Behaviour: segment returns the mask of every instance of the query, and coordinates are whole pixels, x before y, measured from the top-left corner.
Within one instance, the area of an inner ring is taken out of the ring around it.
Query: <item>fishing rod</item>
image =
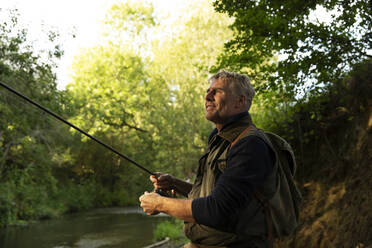
[[[127,156],[119,152],[112,147],[108,145],[96,138],[74,125],[48,109],[35,102],[29,98],[0,81],[0,85],[11,92],[37,107],[59,120],[83,134],[96,142],[101,145],[118,155],[136,166],[151,175],[157,176],[155,175],[157,174],[153,172],[144,167],[133,160]]]

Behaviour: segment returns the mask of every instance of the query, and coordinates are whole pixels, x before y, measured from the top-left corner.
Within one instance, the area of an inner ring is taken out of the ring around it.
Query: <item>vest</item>
[[[212,246],[234,246],[234,244],[248,243],[251,237],[266,237],[267,235],[264,208],[261,202],[252,196],[252,199],[246,207],[234,215],[230,216],[228,222],[237,223],[236,225],[229,225],[229,232],[223,232],[207,226],[194,223],[185,223],[185,235],[194,243]],[[232,143],[246,128],[252,124],[250,116],[247,116],[233,123],[211,138],[206,153],[200,158],[196,178],[193,187],[188,196],[189,200],[210,195],[215,186],[219,176],[221,175],[226,167],[227,154]],[[275,191],[275,187],[276,179],[274,171],[276,167],[274,165],[274,170],[268,177],[265,182],[264,188],[262,191],[265,196],[270,197]],[[258,132],[258,130],[252,130],[252,132]],[[260,137],[259,134],[254,134]]]

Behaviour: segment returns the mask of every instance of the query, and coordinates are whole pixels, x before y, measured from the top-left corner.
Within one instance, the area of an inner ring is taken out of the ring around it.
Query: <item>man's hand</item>
[[[153,192],[151,193],[146,192],[138,199],[141,203],[140,205],[143,209],[146,214],[150,215],[154,215],[162,212],[174,217],[184,220],[188,222],[195,222],[195,221],[192,215],[192,200],[186,200],[163,197],[158,194]]]
[[[161,189],[167,191],[173,189],[174,185],[174,179],[171,175],[167,174],[159,173],[154,174],[156,175],[152,175],[151,174],[150,179],[153,183],[155,189]]]
[[[168,174],[160,173],[158,172],[154,174],[156,175],[152,175],[151,174],[150,179],[153,183],[155,189],[160,189],[166,191],[174,190],[184,196],[187,197],[192,188],[192,184],[189,183],[174,177]]]
[[[155,215],[160,213],[161,212],[157,209],[160,209],[161,196],[159,194],[152,192],[153,193],[148,193],[146,190],[143,195],[139,197],[139,201],[141,202],[140,206],[143,208],[144,212],[148,214],[149,215]]]

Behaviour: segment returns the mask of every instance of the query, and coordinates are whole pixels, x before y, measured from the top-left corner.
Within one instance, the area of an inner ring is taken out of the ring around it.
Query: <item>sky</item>
[[[0,8],[5,9],[18,9],[20,16],[20,23],[28,27],[30,36],[32,40],[38,40],[43,29],[42,25],[46,26],[58,31],[61,35],[60,40],[63,46],[64,55],[58,63],[56,71],[59,89],[63,89],[67,83],[71,82],[71,66],[75,55],[79,54],[80,49],[94,46],[100,43],[101,39],[100,32],[101,34],[102,20],[104,19],[106,12],[113,3],[117,2],[117,0],[23,0],[0,0]],[[176,15],[178,11],[185,5],[186,0],[152,0],[156,11],[161,15]],[[40,41],[35,44],[44,44]]]

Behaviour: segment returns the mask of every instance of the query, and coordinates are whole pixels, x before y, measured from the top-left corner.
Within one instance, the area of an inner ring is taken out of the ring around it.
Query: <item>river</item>
[[[120,248],[130,248],[143,247],[153,243],[153,231],[157,223],[169,219],[166,215],[157,216],[147,216],[136,206],[131,208],[114,208],[96,209],[91,211],[72,214],[56,219],[42,221],[22,227],[9,227],[4,229],[0,229],[0,248]]]

